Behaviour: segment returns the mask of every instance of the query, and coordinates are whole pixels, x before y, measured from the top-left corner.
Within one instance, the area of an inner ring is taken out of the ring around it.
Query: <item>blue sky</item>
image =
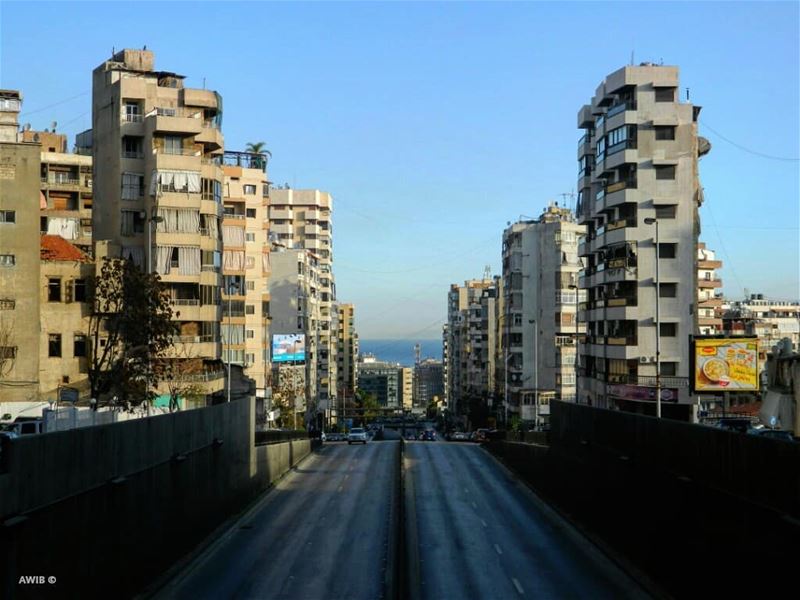
[[[778,298],[800,298],[798,224],[800,217],[799,3],[381,3],[146,2],[49,3],[0,3],[0,85],[25,93],[22,121],[42,129],[54,121],[70,136],[90,126],[91,71],[117,48],[147,46],[156,53],[156,67],[187,75],[187,85],[218,90],[224,96],[226,148],[241,150],[248,141],[265,141],[272,152],[271,181],[324,189],[334,194],[334,255],[339,299],[357,304],[357,326],[363,338],[437,338],[445,315],[448,284],[481,276],[486,265],[499,272],[502,228],[521,215],[536,216],[547,203],[576,188],[577,112],[606,75],[636,58],[680,66],[682,98],[689,87],[692,102],[702,106],[701,132],[714,146],[700,164],[705,193],[701,239],[723,259],[724,293],[738,299],[744,288]]]

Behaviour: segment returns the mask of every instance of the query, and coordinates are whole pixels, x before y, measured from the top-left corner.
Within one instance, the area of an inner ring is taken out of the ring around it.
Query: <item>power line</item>
[[[82,93],[78,94],[51,104],[44,107],[22,113],[18,116],[22,117],[38,113],[60,105],[68,102],[77,98],[88,95],[90,92],[87,91]]]
[[[721,236],[712,210],[710,204],[705,203],[712,221],[712,223],[717,234],[721,249],[724,253],[731,272],[738,286],[742,289],[744,289],[733,266],[733,262]]]
[[[771,155],[753,150],[739,144],[721,134],[708,125],[703,121],[699,121],[701,125],[706,128],[720,138],[741,150],[760,157],[769,159],[790,162],[796,162],[800,161],[800,158],[796,158],[782,157]]]

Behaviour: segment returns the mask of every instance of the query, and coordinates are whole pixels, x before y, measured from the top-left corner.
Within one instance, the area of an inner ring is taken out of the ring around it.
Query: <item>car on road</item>
[[[468,433],[461,431],[456,431],[450,434],[450,441],[467,441],[471,438]]]
[[[796,442],[797,440],[790,431],[784,430],[778,430],[766,428],[753,428],[747,431],[748,434],[764,438],[774,439],[791,442]]]
[[[421,433],[419,439],[423,441],[435,441],[436,439],[436,434],[434,430],[426,430]]]
[[[356,443],[360,442],[361,443],[366,444],[369,439],[366,432],[363,428],[354,428],[350,430],[347,438],[348,444]]]

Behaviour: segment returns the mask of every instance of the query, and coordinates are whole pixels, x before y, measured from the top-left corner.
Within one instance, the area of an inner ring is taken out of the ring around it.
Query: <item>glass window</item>
[[[660,362],[660,374],[663,376],[677,376],[677,362]]]
[[[83,334],[74,334],[73,355],[75,357],[85,357],[87,354],[87,349],[86,336]]]
[[[144,195],[144,177],[142,174],[134,173],[122,173],[122,200],[136,200],[142,198]]]
[[[677,295],[677,283],[660,283],[660,290],[659,297],[664,298],[675,298]]]
[[[655,140],[674,140],[676,127],[674,126],[654,126],[655,134]]]
[[[169,154],[176,154],[178,155],[182,154],[183,148],[182,138],[178,136],[164,136],[164,153]]]
[[[656,205],[655,210],[656,215],[655,215],[657,219],[675,219],[677,211],[677,205]]]
[[[675,87],[656,87],[655,90],[655,102],[674,102],[675,96]]]
[[[49,334],[48,339],[48,357],[61,357],[61,334]]]
[[[677,323],[660,323],[660,335],[663,337],[675,337],[677,334]]]
[[[141,137],[131,136],[122,136],[122,154],[123,158],[143,158],[143,141]]]
[[[656,165],[655,168],[656,180],[674,180],[676,176],[676,169],[675,165]]]
[[[243,186],[243,190],[244,194],[253,195],[257,194],[256,193],[256,185],[246,184]]]
[[[677,243],[659,243],[659,250],[658,254],[659,258],[670,258],[668,259],[676,258],[677,248]]]
[[[5,267],[11,267],[15,266],[15,255],[11,254],[0,254],[0,266]]]
[[[255,305],[249,304],[245,306],[245,313],[249,315],[251,315],[255,314]]]
[[[78,279],[74,281],[74,302],[87,302],[87,285],[85,279]]]
[[[245,236],[246,241],[249,242],[254,242],[255,240],[255,233],[246,233]]]
[[[246,211],[246,217],[249,218],[256,218],[256,209],[252,208],[247,208]]]
[[[48,278],[48,302],[61,302],[61,278]]]
[[[0,224],[5,223],[14,224],[16,221],[16,215],[15,211],[9,210],[0,210]]]

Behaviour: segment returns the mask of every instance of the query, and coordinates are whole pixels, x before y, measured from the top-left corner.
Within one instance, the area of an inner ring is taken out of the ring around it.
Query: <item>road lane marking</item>
[[[512,578],[512,581],[515,587],[520,595],[524,595],[524,591],[518,580],[516,578]]]
[[[503,554],[503,553],[501,549],[498,544],[494,544],[494,547],[499,556]]]
[[[488,526],[485,520],[482,519],[481,522],[483,526],[484,527],[488,527]]]
[[[477,504],[474,502],[471,503],[473,508],[477,509]]]
[[[338,492],[342,492],[343,488],[344,487],[340,485],[338,489]]]

